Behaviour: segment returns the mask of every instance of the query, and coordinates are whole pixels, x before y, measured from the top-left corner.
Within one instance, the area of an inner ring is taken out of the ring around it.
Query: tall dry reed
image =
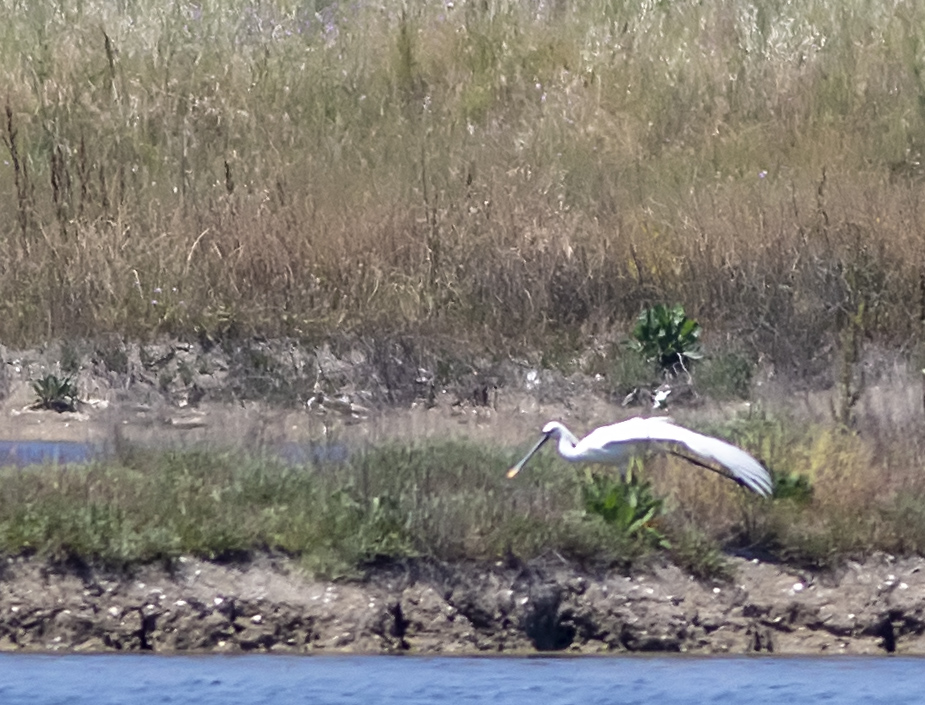
[[[0,50],[5,153],[0,179],[0,338],[11,345],[107,330],[130,336],[263,333],[318,338],[337,332],[417,331],[459,337],[476,347],[540,348],[554,336],[577,348],[591,336],[608,339],[648,303],[678,300],[710,330],[732,332],[743,351],[801,371],[811,367],[855,328],[892,344],[906,345],[920,334],[925,124],[922,42],[925,17],[918,3],[822,2],[519,2],[492,0],[406,4],[393,0],[346,3],[229,0],[186,3],[83,2],[36,5],[4,0]]]

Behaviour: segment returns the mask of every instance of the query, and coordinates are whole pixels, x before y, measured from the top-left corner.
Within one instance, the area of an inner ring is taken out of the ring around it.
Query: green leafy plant
[[[661,531],[653,524],[663,511],[663,500],[657,497],[652,490],[651,484],[634,474],[631,465],[622,481],[617,481],[608,476],[594,475],[588,470],[587,481],[582,488],[583,502],[587,512],[596,515],[628,537],[639,538],[652,545],[664,548],[669,548],[669,542]]]
[[[32,387],[38,398],[34,406],[41,409],[53,410],[58,412],[75,411],[78,393],[76,386],[69,377],[62,379],[52,374],[48,374],[43,378],[32,381]]]
[[[641,354],[647,361],[654,362],[662,372],[678,373],[679,369],[686,369],[690,361],[702,359],[700,341],[701,327],[696,321],[686,316],[683,307],[679,304],[670,307],[663,304],[659,304],[643,311],[639,316],[628,345]]]
[[[806,475],[795,472],[785,474],[775,474],[774,481],[773,497],[776,499],[787,499],[792,501],[798,505],[807,505],[812,499],[814,490],[810,481]]]

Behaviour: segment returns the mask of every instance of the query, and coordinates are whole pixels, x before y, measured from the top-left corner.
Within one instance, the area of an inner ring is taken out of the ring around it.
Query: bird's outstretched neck
[[[544,427],[543,432],[549,437],[558,441],[557,450],[562,457],[567,460],[575,460],[580,459],[579,453],[576,448],[579,442],[578,438],[572,433],[562,424],[558,422],[550,422]]]

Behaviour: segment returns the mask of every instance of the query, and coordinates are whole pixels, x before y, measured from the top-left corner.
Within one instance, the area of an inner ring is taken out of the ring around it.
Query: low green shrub
[[[608,475],[597,475],[588,470],[585,476],[586,480],[582,486],[582,498],[587,512],[601,517],[605,523],[612,526],[620,533],[630,538],[637,538],[654,547],[667,548],[669,544],[665,536],[657,526],[656,522],[663,512],[664,501],[654,494],[651,483],[640,478],[640,473],[629,466],[623,479],[615,480]]]
[[[659,304],[645,310],[639,315],[629,343],[630,347],[640,353],[644,359],[655,364],[660,371],[676,375],[689,368],[691,362],[702,358],[700,339],[701,327],[696,321],[686,316],[683,306],[679,305],[670,306]]]
[[[46,376],[32,382],[32,387],[37,397],[35,407],[60,412],[70,411],[75,411],[78,395],[77,389],[70,377],[60,378],[52,374],[47,374]]]

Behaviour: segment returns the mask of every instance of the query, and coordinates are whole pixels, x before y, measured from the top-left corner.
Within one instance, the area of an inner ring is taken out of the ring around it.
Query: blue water
[[[273,447],[275,454],[284,462],[296,465],[314,464],[316,465],[328,463],[335,464],[342,464],[346,462],[349,456],[347,445],[335,443],[322,444],[312,443],[282,442]]]
[[[4,705],[122,705],[130,703],[265,704],[310,703],[314,705],[430,705],[438,703],[529,703],[533,705],[577,705],[655,703],[660,705],[691,704],[837,703],[841,705],[925,703],[925,659],[878,657],[783,658],[777,657],[701,658],[674,657],[470,658],[287,656],[20,655],[0,654],[0,702]]]
[[[33,465],[57,465],[86,463],[92,460],[104,458],[106,454],[102,448],[91,443],[67,441],[0,441],[0,467],[7,466],[27,467]],[[349,457],[348,447],[343,444],[321,444],[284,442],[272,447],[269,452],[284,462],[294,465],[315,464],[343,464]]]
[[[81,442],[59,441],[0,441],[0,466],[10,465],[22,467],[39,464],[59,464],[82,463],[89,461],[97,453],[97,449],[91,444]]]

